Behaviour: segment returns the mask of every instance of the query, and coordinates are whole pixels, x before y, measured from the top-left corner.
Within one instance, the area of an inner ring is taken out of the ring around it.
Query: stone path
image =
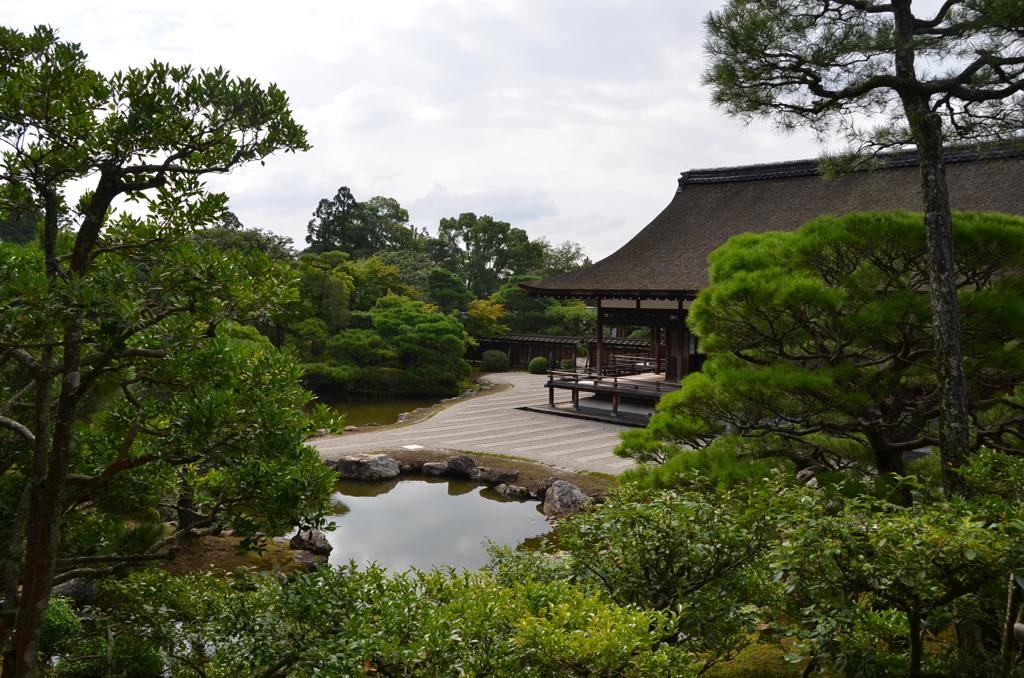
[[[514,408],[547,403],[546,376],[515,372],[487,375],[489,381],[511,383],[513,388],[504,392],[478,397],[449,407],[424,422],[394,429],[345,435],[313,441],[323,459],[335,459],[344,455],[413,445],[481,453],[502,454],[532,459],[572,470],[583,470],[617,474],[634,465],[632,461],[615,457],[611,450],[620,442],[619,435],[626,427],[545,414],[521,411]]]

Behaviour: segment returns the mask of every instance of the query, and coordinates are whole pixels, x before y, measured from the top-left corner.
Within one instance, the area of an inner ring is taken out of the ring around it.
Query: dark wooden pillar
[[[601,310],[599,306],[598,312],[598,316],[596,328],[596,374],[599,376],[603,374],[603,326]]]
[[[683,316],[678,334],[679,343],[678,350],[679,360],[678,358],[679,373],[675,381],[681,381],[689,372],[689,355],[690,333],[685,323],[685,316]]]
[[[655,363],[655,374],[661,374],[661,368],[660,364],[661,360],[661,327],[654,327],[651,331],[651,338],[653,351],[653,355]]]

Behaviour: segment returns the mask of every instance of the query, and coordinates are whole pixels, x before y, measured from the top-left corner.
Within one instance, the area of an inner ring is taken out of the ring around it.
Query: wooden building
[[[816,160],[688,171],[683,173],[672,201],[650,224],[612,255],[586,268],[542,280],[520,283],[520,287],[531,295],[596,301],[598,308],[597,371],[610,362],[604,355],[608,348],[601,339],[604,326],[649,326],[652,339],[648,356],[657,373],[669,381],[677,381],[700,366],[697,339],[687,330],[686,316],[690,301],[708,284],[708,255],[732,236],[749,232],[792,231],[820,215],[896,209],[921,212],[923,203],[915,151],[888,155],[883,168],[852,172],[831,180],[822,177]],[[957,151],[946,154],[951,203],[954,210],[1002,212],[1024,216],[1024,160],[1019,152],[994,153],[982,158],[975,152]]]

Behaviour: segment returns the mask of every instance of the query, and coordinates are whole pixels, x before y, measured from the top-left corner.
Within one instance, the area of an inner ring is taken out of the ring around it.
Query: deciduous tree
[[[195,526],[233,505],[228,497],[248,495],[253,506],[269,500],[268,512],[281,508],[259,490],[263,473],[244,473],[245,466],[291,455],[293,467],[314,473],[293,484],[306,498],[278,496],[286,504],[314,509],[326,476],[317,476],[286,412],[258,407],[244,415],[236,406],[246,393],[275,392],[299,376],[281,358],[255,352],[232,368],[216,338],[218,325],[278,301],[282,279],[263,257],[264,279],[246,275],[256,264],[188,243],[192,232],[222,216],[227,198],[207,192],[198,179],[285,151],[308,149],[304,130],[293,121],[283,91],[231,76],[222,69],[201,70],[158,63],[105,76],[88,68],[80,46],[59,40],[52,29],[41,27],[28,34],[0,28],[0,140],[3,144],[0,196],[5,204],[30,204],[43,214],[40,249],[0,255],[0,367],[3,371],[0,428],[4,433],[3,481],[17,489],[5,556],[5,593],[0,628],[5,677],[36,676],[39,635],[55,575],[69,564],[88,570],[121,568],[139,557],[105,553],[71,558],[61,550],[61,530],[69,510],[93,501],[123,479],[156,468],[178,468],[184,489],[180,519]],[[66,204],[66,187],[80,179],[92,185],[74,207]],[[117,214],[115,200],[140,202],[144,216]],[[96,412],[102,427],[93,430],[86,420],[87,412]],[[243,533],[246,519],[236,512]]]

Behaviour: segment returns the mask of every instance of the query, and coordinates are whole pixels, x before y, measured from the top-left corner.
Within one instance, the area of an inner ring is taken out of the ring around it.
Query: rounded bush
[[[549,368],[549,363],[547,359],[543,357],[537,357],[529,362],[529,372],[532,374],[543,374],[547,372]]]
[[[501,372],[510,370],[510,361],[508,355],[504,352],[497,350],[491,350],[483,353],[480,365],[481,370],[492,372]]]
[[[575,359],[569,358],[567,359],[562,359],[560,362],[560,368],[563,370],[571,370],[575,368],[576,363]]]
[[[588,353],[588,349],[582,345],[577,345],[576,349],[576,353],[578,357],[587,357]]]
[[[81,622],[74,610],[69,599],[62,597],[52,597],[49,602],[44,621],[40,642],[40,652],[46,655],[55,654],[63,650],[68,642],[76,637],[81,633],[82,627]]]

